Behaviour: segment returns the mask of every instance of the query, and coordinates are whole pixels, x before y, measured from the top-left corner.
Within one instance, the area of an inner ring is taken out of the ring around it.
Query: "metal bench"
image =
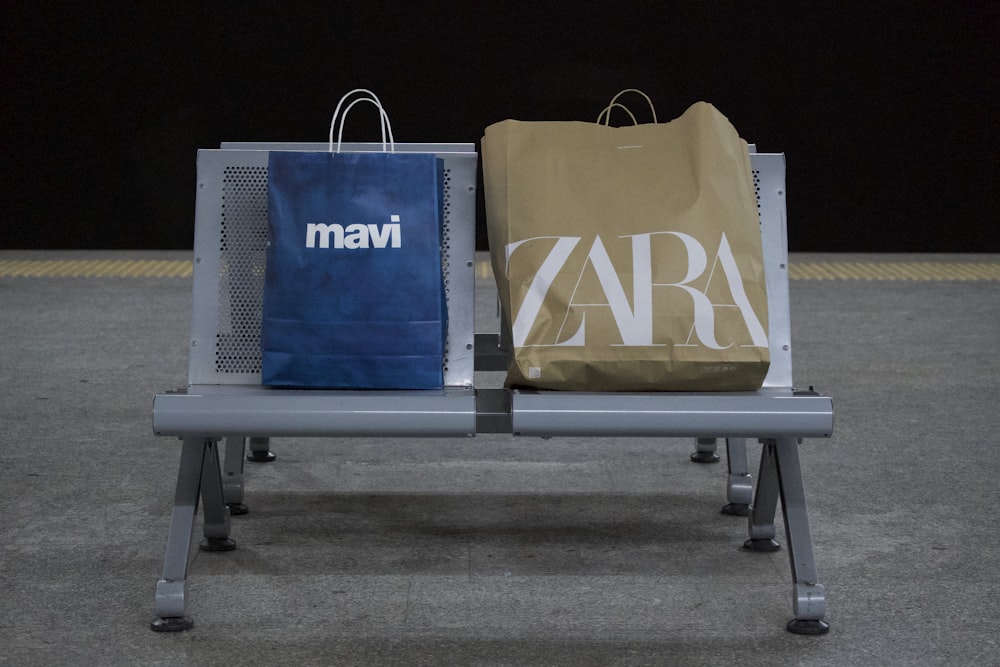
[[[715,460],[716,438],[726,438],[730,469],[727,512],[748,515],[748,550],[775,551],[775,516],[780,495],[793,583],[793,618],[786,627],[797,634],[826,633],[824,590],[817,577],[798,454],[801,437],[830,437],[833,426],[832,399],[792,385],[783,154],[751,154],[760,210],[768,292],[771,368],[760,391],[728,393],[621,393],[551,392],[474,387],[475,370],[505,369],[507,352],[499,334],[474,332],[475,191],[477,156],[472,144],[396,144],[397,152],[433,152],[445,163],[444,271],[449,319],[442,391],[343,391],[271,389],[260,385],[260,323],[267,235],[267,163],[269,150],[326,150],[327,143],[271,144],[227,143],[217,150],[199,150],[188,387],[154,396],[153,431],[184,440],[161,577],[156,584],[154,631],[179,631],[193,626],[186,607],[186,580],[199,499],[203,510],[204,550],[225,551],[236,547],[230,536],[230,514],[245,512],[242,469],[246,443],[256,461],[270,459],[270,437],[468,437],[480,433],[509,433],[521,436],[644,436],[697,438],[696,460]],[[757,437],[763,445],[755,498],[747,465],[745,441]],[[382,144],[344,144],[344,151],[381,151]],[[219,442],[225,440],[225,461],[220,461]]]

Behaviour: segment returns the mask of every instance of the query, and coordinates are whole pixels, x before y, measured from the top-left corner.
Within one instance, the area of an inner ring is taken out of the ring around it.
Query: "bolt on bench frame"
[[[777,502],[781,499],[793,584],[793,614],[787,629],[800,634],[826,633],[824,587],[818,582],[798,453],[801,437],[830,437],[833,427],[832,399],[809,391],[797,391],[792,384],[783,154],[750,154],[759,204],[769,304],[770,370],[760,391],[705,393],[592,393],[474,388],[474,370],[505,370],[508,350],[498,334],[474,333],[475,194],[477,155],[473,144],[396,144],[397,152],[430,152],[442,157],[445,167],[443,272],[449,316],[442,391],[344,391],[271,389],[260,385],[260,329],[267,233],[267,167],[269,150],[327,150],[327,143],[224,143],[220,149],[199,151],[194,259],[193,298],[188,387],[154,396],[153,429],[157,435],[180,437],[183,443],[162,574],[156,585],[154,631],[178,631],[194,625],[187,613],[186,580],[199,500],[203,508],[204,550],[232,550],[230,515],[244,512],[242,468],[244,448],[249,439],[252,460],[268,460],[270,437],[469,437],[479,433],[505,432],[523,436],[640,436],[697,438],[693,461],[715,461],[716,438],[725,438],[729,460],[728,513],[748,515],[748,550],[774,551]],[[748,470],[745,439],[758,438],[763,445],[755,499]],[[378,151],[382,144],[344,144],[344,151]],[[218,442],[226,439],[225,462],[220,462]]]

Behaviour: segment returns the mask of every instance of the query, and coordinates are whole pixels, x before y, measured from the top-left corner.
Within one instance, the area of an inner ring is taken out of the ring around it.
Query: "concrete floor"
[[[687,440],[557,438],[545,441],[490,434],[462,440],[276,440],[276,463],[247,465],[249,514],[233,518],[234,553],[193,553],[189,589],[195,629],[172,636],[150,632],[154,585],[160,570],[181,443],[151,434],[150,411],[153,394],[186,383],[190,277],[0,277],[0,665],[138,664],[513,665],[1000,665],[1000,534],[997,529],[1000,464],[1000,284],[994,280],[792,280],[791,291],[796,382],[834,396],[838,416],[833,439],[805,441],[801,453],[820,578],[827,587],[830,635],[804,638],[784,631],[792,606],[787,553],[759,554],[743,552],[744,520],[723,515],[725,466],[690,464]],[[827,261],[1000,262],[998,256],[861,257],[792,255],[791,265]],[[185,261],[187,253],[2,253],[3,259],[157,258]]]

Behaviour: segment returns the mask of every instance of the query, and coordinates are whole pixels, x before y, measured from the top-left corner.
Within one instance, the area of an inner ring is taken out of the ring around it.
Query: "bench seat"
[[[476,397],[473,389],[447,387],[441,390],[397,391],[290,390],[248,385],[193,385],[179,392],[158,395],[154,398],[153,428],[156,435],[218,437],[238,435],[245,437],[300,437],[399,436],[428,437],[473,436],[476,430]]]

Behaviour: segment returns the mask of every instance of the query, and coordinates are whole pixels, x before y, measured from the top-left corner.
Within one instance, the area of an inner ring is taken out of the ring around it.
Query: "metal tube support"
[[[211,441],[201,438],[184,438],[182,448],[181,457],[161,577],[157,583],[155,597],[155,610],[158,616],[151,623],[151,630],[165,632],[185,630],[193,626],[193,622],[186,614],[185,590],[190,548],[193,537],[195,518],[198,508],[201,482],[204,466],[205,451]]]
[[[690,455],[691,461],[698,463],[715,463],[721,461],[717,453],[717,439],[710,437],[698,437],[696,440],[696,451]]]
[[[230,513],[225,503],[218,451],[218,443],[214,441],[206,441],[203,460],[201,491],[201,499],[204,513],[203,530],[206,539],[201,542],[200,548],[205,551],[227,551],[235,548],[235,542],[229,538],[230,530]]]
[[[753,481],[748,469],[746,438],[726,438],[728,469],[727,499],[729,503],[721,510],[725,514],[739,516],[748,516],[753,496]]]
[[[511,401],[510,392],[505,389],[476,389],[477,433],[510,433],[512,429],[511,414]]]
[[[233,436],[225,438],[225,448],[222,480],[225,503],[232,515],[241,515],[248,513],[248,508],[244,501],[244,455],[246,447],[246,438],[242,436]]]
[[[475,333],[475,349],[474,370],[479,371],[507,371],[511,354],[509,347],[505,349],[501,345],[501,334],[485,333]]]
[[[795,618],[788,623],[787,630],[799,634],[824,634],[829,631],[829,625],[823,620],[825,615],[825,590],[818,580],[798,450],[798,441],[794,438],[778,438],[772,447],[775,453],[780,488],[781,502],[794,587],[793,592],[793,605]]]
[[[269,450],[269,437],[251,437],[249,440],[249,447],[250,451],[247,455],[247,460],[254,462],[272,462],[276,459],[276,455]]]
[[[773,552],[781,548],[775,539],[776,531],[774,522],[780,493],[780,486],[774,440],[764,440],[756,489],[748,517],[748,528],[749,538],[744,544],[744,548],[753,551]]]

